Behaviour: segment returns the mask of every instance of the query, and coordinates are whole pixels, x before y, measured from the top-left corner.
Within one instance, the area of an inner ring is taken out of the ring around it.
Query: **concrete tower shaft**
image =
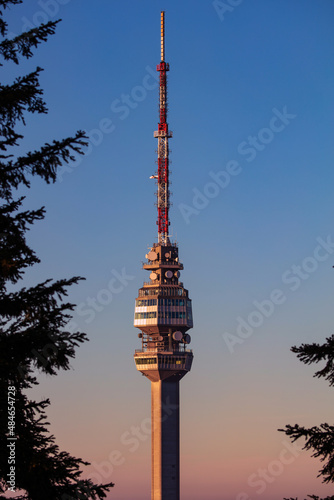
[[[180,419],[179,383],[171,382],[167,380],[151,384],[151,419],[153,423],[152,428],[151,448],[152,448],[151,496],[152,500],[179,500],[180,496]]]

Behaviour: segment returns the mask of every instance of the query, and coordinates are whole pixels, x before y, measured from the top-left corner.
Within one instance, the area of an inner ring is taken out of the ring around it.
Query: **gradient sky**
[[[276,430],[289,423],[310,426],[331,421],[333,395],[326,382],[312,378],[315,368],[303,366],[290,351],[291,345],[323,340],[333,333],[333,228],[334,4],[332,0],[227,0],[223,2],[196,0],[122,0],[92,2],[76,0],[29,0],[7,13],[12,34],[37,24],[62,17],[55,36],[37,50],[35,58],[17,67],[6,66],[5,82],[38,66],[45,68],[40,80],[50,114],[28,118],[21,151],[37,148],[44,142],[71,135],[78,129],[85,129],[91,138],[87,155],[62,170],[57,184],[48,187],[36,179],[28,195],[26,207],[47,206],[47,217],[30,231],[29,241],[43,262],[26,273],[26,286],[53,277],[85,276],[87,280],[71,290],[70,299],[77,305],[71,328],[87,332],[91,341],[80,348],[70,370],[52,378],[43,376],[30,397],[52,399],[48,414],[59,447],[91,462],[93,479],[117,483],[107,499],[148,500],[150,496],[150,385],[136,370],[132,356],[139,343],[133,323],[134,300],[147,274],[140,267],[148,248],[156,239],[155,185],[148,179],[155,171],[158,94],[155,69],[160,57],[160,10],[166,10],[166,59],[169,63],[169,125],[174,134],[171,144],[173,206],[171,212],[173,238],[177,239],[184,270],[181,277],[193,300],[194,328],[191,332],[194,357],[192,372],[182,381],[181,436],[182,470],[182,500],[280,500],[285,496],[326,495],[334,492],[315,477],[321,465],[307,453],[290,448],[289,439]]]

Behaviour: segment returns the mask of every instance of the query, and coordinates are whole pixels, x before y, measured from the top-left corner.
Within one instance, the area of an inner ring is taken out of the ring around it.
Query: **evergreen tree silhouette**
[[[9,457],[8,437],[15,437],[15,484],[18,500],[46,500],[103,499],[114,483],[96,484],[90,479],[81,479],[82,467],[90,464],[61,450],[49,430],[45,410],[50,403],[48,399],[39,402],[28,399],[26,391],[38,384],[37,375],[41,373],[56,375],[59,370],[68,370],[78,346],[88,340],[85,333],[68,331],[66,327],[71,317],[74,305],[66,301],[68,287],[79,282],[80,277],[58,280],[47,279],[42,283],[30,288],[19,287],[27,269],[40,261],[36,254],[27,244],[26,233],[34,223],[45,218],[45,207],[34,210],[23,210],[24,197],[14,197],[18,187],[30,188],[33,178],[38,177],[48,183],[55,182],[58,167],[74,159],[74,153],[82,154],[83,147],[87,144],[85,134],[80,130],[72,137],[44,144],[36,151],[21,152],[20,143],[24,136],[17,131],[18,127],[26,124],[26,116],[30,113],[48,113],[39,84],[40,67],[30,73],[19,77],[10,85],[0,85],[0,330],[0,494],[8,490]],[[58,21],[46,23],[11,39],[6,38],[9,26],[4,19],[5,10],[9,7],[21,4],[23,0],[0,0],[0,55],[1,67],[5,63],[18,65],[21,59],[32,57],[35,48],[54,34]],[[14,393],[15,405],[9,403],[8,395]],[[15,407],[15,427],[11,424]]]
[[[320,459],[323,465],[317,477],[321,477],[324,483],[334,483],[334,427],[325,422],[322,425],[309,428],[302,427],[297,424],[293,425],[286,425],[285,429],[279,429],[280,432],[284,432],[294,442],[301,438],[305,439],[303,449],[313,451],[312,456]],[[303,363],[308,364],[317,363],[323,361],[325,362],[325,366],[314,374],[314,377],[326,379],[331,387],[334,386],[334,334],[328,338],[322,346],[316,343],[310,344],[303,344],[298,347],[294,346],[291,349]],[[323,499],[314,495],[310,495],[307,497],[316,500],[334,500],[334,496],[329,496]],[[283,500],[298,500],[298,498],[285,498]]]

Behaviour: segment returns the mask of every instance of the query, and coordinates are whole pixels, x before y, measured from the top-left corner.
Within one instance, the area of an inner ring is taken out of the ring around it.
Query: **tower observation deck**
[[[146,255],[143,268],[149,272],[149,279],[139,291],[135,306],[134,326],[140,329],[141,349],[136,350],[134,357],[136,368],[151,381],[152,454],[152,477],[151,500],[180,500],[180,457],[179,430],[180,424],[179,381],[191,369],[193,354],[187,347],[191,340],[188,330],[193,327],[192,308],[188,292],[179,280],[183,265],[179,260],[177,244],[172,242],[169,237],[169,154],[168,141],[172,136],[167,124],[167,74],[170,65],[165,62],[165,13],[161,11],[161,62],[156,68],[160,74],[159,97],[159,119],[158,130],[153,133],[158,140],[158,169],[153,177],[157,182],[158,242],[153,244]]]

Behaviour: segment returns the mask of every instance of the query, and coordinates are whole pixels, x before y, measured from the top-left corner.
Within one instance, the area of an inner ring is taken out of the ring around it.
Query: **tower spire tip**
[[[165,11],[161,11],[161,61],[164,61],[165,59]]]

